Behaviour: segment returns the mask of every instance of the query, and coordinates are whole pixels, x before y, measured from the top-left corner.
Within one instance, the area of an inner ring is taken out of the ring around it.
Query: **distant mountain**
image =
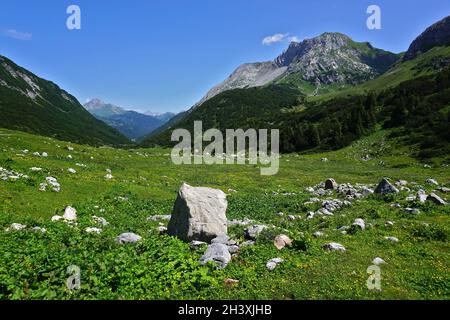
[[[134,111],[130,111],[120,107],[104,102],[99,99],[92,99],[84,105],[85,109],[87,110],[98,119],[104,122],[110,126],[116,129],[127,137],[133,140],[137,140],[148,135],[155,130],[163,125],[172,118],[175,114],[171,113],[151,114],[145,114]]]
[[[317,37],[299,42],[292,42],[286,51],[272,61],[242,64],[225,81],[211,89],[199,102],[197,106],[222,92],[233,89],[263,86],[272,82],[279,82],[292,84],[299,87],[307,94],[316,94],[328,87],[336,87],[357,84],[374,78],[385,72],[389,67],[399,60],[400,56],[390,52],[375,48],[369,42],[355,42],[349,37],[340,33],[325,33]]]
[[[111,145],[126,144],[130,142],[127,138],[114,129],[96,119],[80,105],[77,99],[51,82],[43,79],[24,69],[5,57],[0,56],[0,127],[16,130],[20,130],[47,136],[51,136],[61,140],[97,145],[107,144]]]
[[[429,50],[434,47],[441,46],[446,46],[450,45],[450,16],[448,16],[428,28],[419,36],[413,41],[408,50],[404,56],[404,61],[410,60],[416,57],[418,54],[427,52]]]

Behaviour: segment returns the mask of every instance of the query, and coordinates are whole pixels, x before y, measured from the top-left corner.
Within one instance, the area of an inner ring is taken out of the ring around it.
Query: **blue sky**
[[[405,51],[413,39],[431,24],[450,14],[450,1],[446,0],[371,0],[310,0],[163,0],[44,0],[36,1],[14,0],[2,0],[0,15],[0,53],[40,76],[56,83],[74,95],[83,103],[89,98],[96,97],[115,104],[135,109],[161,112],[168,111],[180,111],[188,108],[201,98],[209,88],[226,78],[237,66],[245,62],[272,60],[287,47],[289,38],[294,37],[301,39],[313,37],[327,31],[337,31],[347,34],[357,41],[370,41],[374,46],[396,52]],[[372,4],[380,5],[382,12],[382,30],[368,30],[366,26],[366,8]],[[73,3],[81,7],[82,29],[70,31],[66,27],[66,8]],[[264,46],[263,38],[277,34],[287,35],[283,41]]]

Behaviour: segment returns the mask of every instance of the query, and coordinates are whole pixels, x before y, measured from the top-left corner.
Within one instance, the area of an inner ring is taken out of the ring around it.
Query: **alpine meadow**
[[[64,36],[57,32],[23,34],[0,31],[0,300],[450,300],[450,12],[439,12],[444,18],[424,28],[402,52],[395,53],[342,33],[341,24],[301,39],[289,32],[266,37],[261,47],[272,50],[286,41],[285,49],[271,60],[242,64],[226,78],[185,109],[139,107],[140,100],[127,97],[148,91],[157,98],[174,99],[186,92],[171,77],[194,86],[199,77],[209,77],[210,69],[187,74],[178,60],[197,59],[187,44],[182,50],[174,38],[137,33],[144,24],[129,29],[120,54],[133,54],[118,60],[106,43],[122,37],[121,30],[113,37],[83,39],[104,29],[98,24],[91,24],[93,7],[82,1],[73,18],[73,30],[63,30],[86,42],[78,60],[69,60],[67,72],[53,68],[38,45],[35,58],[26,46]],[[207,139],[200,148],[192,141],[183,146],[187,163],[174,163],[174,147],[181,142],[173,134],[179,129],[194,140],[199,135],[193,130],[196,122],[225,138],[214,151],[205,148],[212,139]],[[144,47],[133,48],[132,41],[153,41],[151,52],[168,58],[160,61],[144,58],[137,70],[134,63],[145,55]],[[222,50],[221,43],[210,43],[221,50],[220,57],[236,54],[235,61],[213,61],[227,66],[258,51]],[[252,142],[251,130],[255,131],[255,150],[239,149],[239,140],[226,134],[232,129],[248,133],[242,139],[244,148]],[[272,175],[260,174],[272,164],[260,160],[270,152],[279,167]],[[196,22],[204,28],[219,28],[221,21],[210,18]],[[268,131],[268,150],[256,150],[264,138],[263,131]],[[199,56],[209,65],[206,47],[200,45]],[[19,60],[29,67],[36,60],[36,73],[19,65]],[[109,63],[114,75],[97,71]],[[221,163],[206,164],[201,159],[212,156]],[[250,26],[243,37],[235,40],[244,43],[251,35]],[[244,164],[225,162],[226,158],[243,159]],[[78,64],[97,59],[93,65],[80,68]],[[52,75],[60,85],[37,75]],[[74,94],[62,89],[63,85],[74,88]],[[273,21],[257,31],[272,29]],[[269,139],[277,129],[279,141]],[[222,29],[216,36],[227,37]],[[79,12],[83,23],[76,24]],[[244,17],[236,12],[236,22]],[[109,20],[119,17],[110,12]]]

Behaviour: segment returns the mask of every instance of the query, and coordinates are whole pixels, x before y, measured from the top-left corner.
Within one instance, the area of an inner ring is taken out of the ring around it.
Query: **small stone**
[[[445,205],[447,204],[444,200],[434,193],[430,193],[426,200],[429,201],[433,202],[438,205]]]
[[[100,234],[102,231],[102,229],[94,227],[89,227],[84,230],[88,233],[93,233]]]
[[[202,241],[194,240],[192,242],[191,240],[190,247],[191,249],[196,250],[205,245],[207,245],[207,243]]]
[[[395,237],[390,236],[386,236],[388,237],[385,237],[385,240],[393,242],[399,242],[399,239]]]
[[[109,223],[105,218],[101,217],[93,216],[92,219],[94,222],[99,224],[103,226],[105,226],[109,225]]]
[[[274,258],[270,260],[269,260],[266,265],[267,269],[271,271],[275,269],[277,266],[279,264],[283,262],[283,259],[279,258]]]
[[[114,178],[112,174],[107,174],[107,176],[106,174],[104,178],[107,180],[110,180]]]
[[[123,233],[117,237],[115,238],[116,243],[120,244],[131,243],[135,243],[143,239],[142,238],[142,237],[133,233]]]
[[[168,221],[171,219],[171,215],[152,215],[147,218],[148,221],[157,221],[161,220]]]
[[[56,215],[52,217],[51,220],[51,221],[55,222],[58,221],[63,220],[63,217],[58,215]]]
[[[159,226],[158,228],[157,226],[157,231],[161,234],[166,233],[167,231],[167,227],[163,226]]]
[[[73,221],[77,219],[77,213],[76,209],[70,206],[67,206],[64,213],[63,218],[68,221]]]
[[[252,240],[256,240],[257,237],[266,229],[267,229],[267,226],[263,225],[255,225],[251,227],[244,230],[244,237],[247,239]]]
[[[332,242],[333,243],[329,243],[323,246],[324,249],[331,251],[340,251],[345,252],[346,250],[346,248],[342,245],[341,244]]]
[[[285,246],[289,246],[288,247],[292,245],[292,240],[287,236],[283,234],[279,234],[281,235],[276,236],[274,242],[275,247],[279,250],[283,249]]]
[[[48,231],[44,228],[40,227],[36,226],[37,227],[33,227],[31,230],[35,232],[38,232],[45,233]]]
[[[416,208],[405,208],[405,212],[409,214],[413,214],[415,215],[420,214],[420,210]]]
[[[383,258],[377,257],[373,259],[372,263],[375,265],[387,264],[386,263],[383,259],[381,259]]]
[[[8,232],[15,231],[19,231],[23,230],[28,226],[21,224],[17,223],[13,223],[4,231]]]
[[[319,238],[324,236],[324,233],[320,231],[317,231],[313,233],[313,235],[315,238]]]
[[[67,171],[72,174],[76,174],[77,172],[75,169],[71,168],[70,167]]]
[[[425,180],[425,183],[438,186],[440,184],[436,181],[438,180],[432,179],[429,179]]]
[[[239,282],[239,280],[228,278],[229,279],[225,279],[224,282],[225,284],[230,286],[235,285],[237,285]]]
[[[330,178],[325,181],[325,190],[333,190],[337,189],[338,185],[334,179]]]
[[[365,228],[365,223],[363,219],[359,218],[357,219],[355,219],[354,224],[353,222],[352,226],[360,228],[362,230],[366,229]]]

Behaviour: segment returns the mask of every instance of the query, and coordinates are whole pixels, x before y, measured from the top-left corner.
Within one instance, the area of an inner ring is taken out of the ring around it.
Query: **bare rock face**
[[[439,21],[428,28],[418,37],[414,40],[407,51],[404,56],[404,61],[410,60],[414,58],[418,55],[427,51],[434,47],[439,46],[445,46],[450,44],[450,16],[447,17]]]
[[[176,200],[171,218],[168,225],[168,234],[177,237],[182,240],[187,242],[194,241],[200,241],[209,242],[216,237],[227,234],[227,220],[226,216],[227,202],[225,193],[220,190],[201,187],[193,187],[184,183],[180,189]]]

